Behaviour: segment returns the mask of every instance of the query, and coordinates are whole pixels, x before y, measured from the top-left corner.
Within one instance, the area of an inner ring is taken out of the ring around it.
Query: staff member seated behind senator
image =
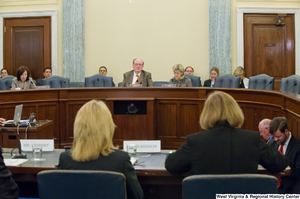
[[[133,60],[133,69],[135,69],[128,72],[126,72],[123,76],[123,81],[121,85],[123,87],[127,87],[129,83],[130,84],[141,84],[143,88],[144,87],[153,87],[153,82],[151,77],[151,73],[147,72],[143,70],[144,65],[144,61],[140,59],[137,58]]]
[[[20,66],[17,71],[17,77],[12,80],[12,83],[11,90],[16,90],[16,88],[23,89],[35,89],[36,87],[36,86],[33,81],[31,77],[31,74],[29,70],[26,66]]]
[[[215,78],[219,76],[220,75],[219,73],[219,69],[216,67],[212,67],[210,71],[210,79],[206,80],[204,83],[203,87],[214,87],[215,82]]]
[[[104,102],[100,101],[92,100],[81,107],[76,116],[74,124],[74,132],[73,149],[69,152],[64,152],[60,155],[58,169],[88,170],[98,170],[113,171],[123,173],[126,178],[126,186],[128,198],[143,198],[143,192],[138,181],[135,171],[131,163],[128,153],[117,149],[113,144],[113,138],[115,127],[111,114]]]
[[[258,132],[240,129],[244,121],[244,116],[242,110],[234,99],[229,95],[220,91],[215,91],[207,99],[200,117],[200,126],[207,131],[197,133],[187,136],[186,141],[175,153],[169,155],[165,163],[166,168],[171,174],[182,173],[192,171],[192,174],[228,174],[251,173],[257,173],[258,163],[271,172],[281,172],[287,167],[288,161],[283,155],[269,146],[262,140]]]
[[[176,87],[192,87],[192,83],[190,78],[184,76],[184,72],[185,72],[184,68],[181,64],[178,64],[174,65],[172,69],[174,74],[174,76],[171,80],[170,78],[169,84],[176,84]]]
[[[50,67],[46,67],[45,69],[44,67],[44,72],[43,73],[44,79],[48,78],[52,76],[52,69]],[[38,79],[36,82],[36,86],[42,86],[43,85],[42,80],[43,79]]]

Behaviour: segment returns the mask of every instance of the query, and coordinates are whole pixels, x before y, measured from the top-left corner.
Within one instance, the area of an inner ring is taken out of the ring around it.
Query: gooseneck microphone
[[[273,81],[272,79],[269,83],[264,86],[263,90],[265,90],[269,84],[270,85]]]
[[[27,159],[27,154],[22,153],[20,139],[19,134],[14,131],[15,130],[3,128],[2,127],[1,132],[13,132],[17,135],[18,139],[19,146],[18,147],[18,153],[12,156],[12,159]]]
[[[32,84],[36,87],[35,83],[34,83],[32,78],[30,76],[29,80],[30,78],[31,84]]]
[[[288,89],[286,90],[288,91],[292,88],[296,86],[297,84],[297,82],[295,82],[293,86],[292,86]]]

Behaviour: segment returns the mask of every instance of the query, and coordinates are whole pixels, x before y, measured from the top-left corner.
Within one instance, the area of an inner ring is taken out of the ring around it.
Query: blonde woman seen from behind
[[[111,113],[105,103],[101,101],[92,100],[81,107],[76,116],[74,124],[74,137],[72,150],[64,152],[60,155],[58,169],[83,170],[98,170],[113,171],[123,173],[126,178],[126,186],[128,198],[143,198],[143,192],[139,183],[134,169],[131,163],[128,153],[117,149],[113,144],[113,137],[115,129],[115,125],[113,121]]]

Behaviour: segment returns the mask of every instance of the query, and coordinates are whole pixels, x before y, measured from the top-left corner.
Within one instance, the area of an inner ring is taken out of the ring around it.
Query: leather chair
[[[238,77],[233,76],[235,75],[229,74],[225,74],[227,75],[220,76],[215,78],[215,82],[214,87],[227,88],[239,88],[240,80],[240,78]]]
[[[281,79],[280,91],[287,91],[292,92],[297,94],[299,93],[300,85],[298,82],[300,80],[300,76],[296,75],[294,75],[284,78]]]
[[[97,75],[94,75],[90,77],[86,77],[85,80],[85,87],[113,87],[113,78],[111,77],[104,76],[99,74],[95,74]]]
[[[183,195],[183,199],[215,199],[217,194],[277,194],[277,179],[273,176],[262,174],[227,174],[223,175],[221,174],[219,175],[193,175],[185,178],[182,183]]]
[[[154,87],[160,87],[164,84],[169,84],[169,82],[167,81],[154,81],[153,83]]]
[[[40,199],[61,199],[70,198],[74,199],[91,198],[108,198],[121,199],[127,198],[126,191],[126,183],[124,174],[118,172],[104,171],[98,171],[76,170],[46,170],[38,173],[37,178],[38,190]]]
[[[70,88],[76,88],[85,87],[84,83],[82,82],[70,82]]]
[[[192,75],[190,74],[185,74],[183,75],[191,79],[192,83],[192,87],[202,87],[201,82],[201,77]]]
[[[1,78],[0,79],[0,90],[11,90],[12,80],[13,79],[16,77],[9,75],[5,76],[7,77]]]
[[[248,89],[252,89],[269,90],[274,90],[274,86],[275,78],[273,77],[271,77],[265,74],[261,74],[259,75],[250,77],[249,80],[249,85]]]
[[[49,85],[50,88],[69,88],[70,82],[71,81],[67,78],[65,78],[58,76],[51,76],[51,77],[44,79],[42,79],[42,82],[44,86],[47,85]]]

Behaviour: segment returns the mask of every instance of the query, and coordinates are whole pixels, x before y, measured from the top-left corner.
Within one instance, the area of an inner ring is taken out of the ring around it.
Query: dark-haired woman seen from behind
[[[204,83],[203,87],[214,87],[215,82],[215,78],[219,76],[219,69],[216,67],[212,67],[210,71],[210,79],[206,80]]]
[[[289,163],[286,157],[270,147],[262,140],[258,132],[240,129],[244,122],[244,116],[242,110],[234,99],[229,95],[220,91],[215,91],[207,99],[200,117],[200,126],[207,131],[197,133],[187,136],[186,141],[175,153],[169,155],[165,162],[165,166],[168,171],[173,174],[186,172],[190,171],[194,174],[228,174],[251,173],[257,173],[258,163],[271,172],[277,173],[283,171]]]
[[[74,124],[74,134],[73,147],[71,151],[64,152],[60,155],[58,169],[85,170],[98,170],[113,171],[123,173],[126,178],[126,187],[128,198],[143,198],[143,192],[138,181],[135,171],[131,163],[128,153],[117,149],[113,144],[113,138],[115,127],[111,114],[104,102],[100,101],[92,100],[81,107],[76,116]]]
[[[26,66],[20,66],[17,71],[17,77],[12,80],[11,90],[23,89],[35,89],[36,87],[36,86],[31,77],[31,74],[29,70]]]

